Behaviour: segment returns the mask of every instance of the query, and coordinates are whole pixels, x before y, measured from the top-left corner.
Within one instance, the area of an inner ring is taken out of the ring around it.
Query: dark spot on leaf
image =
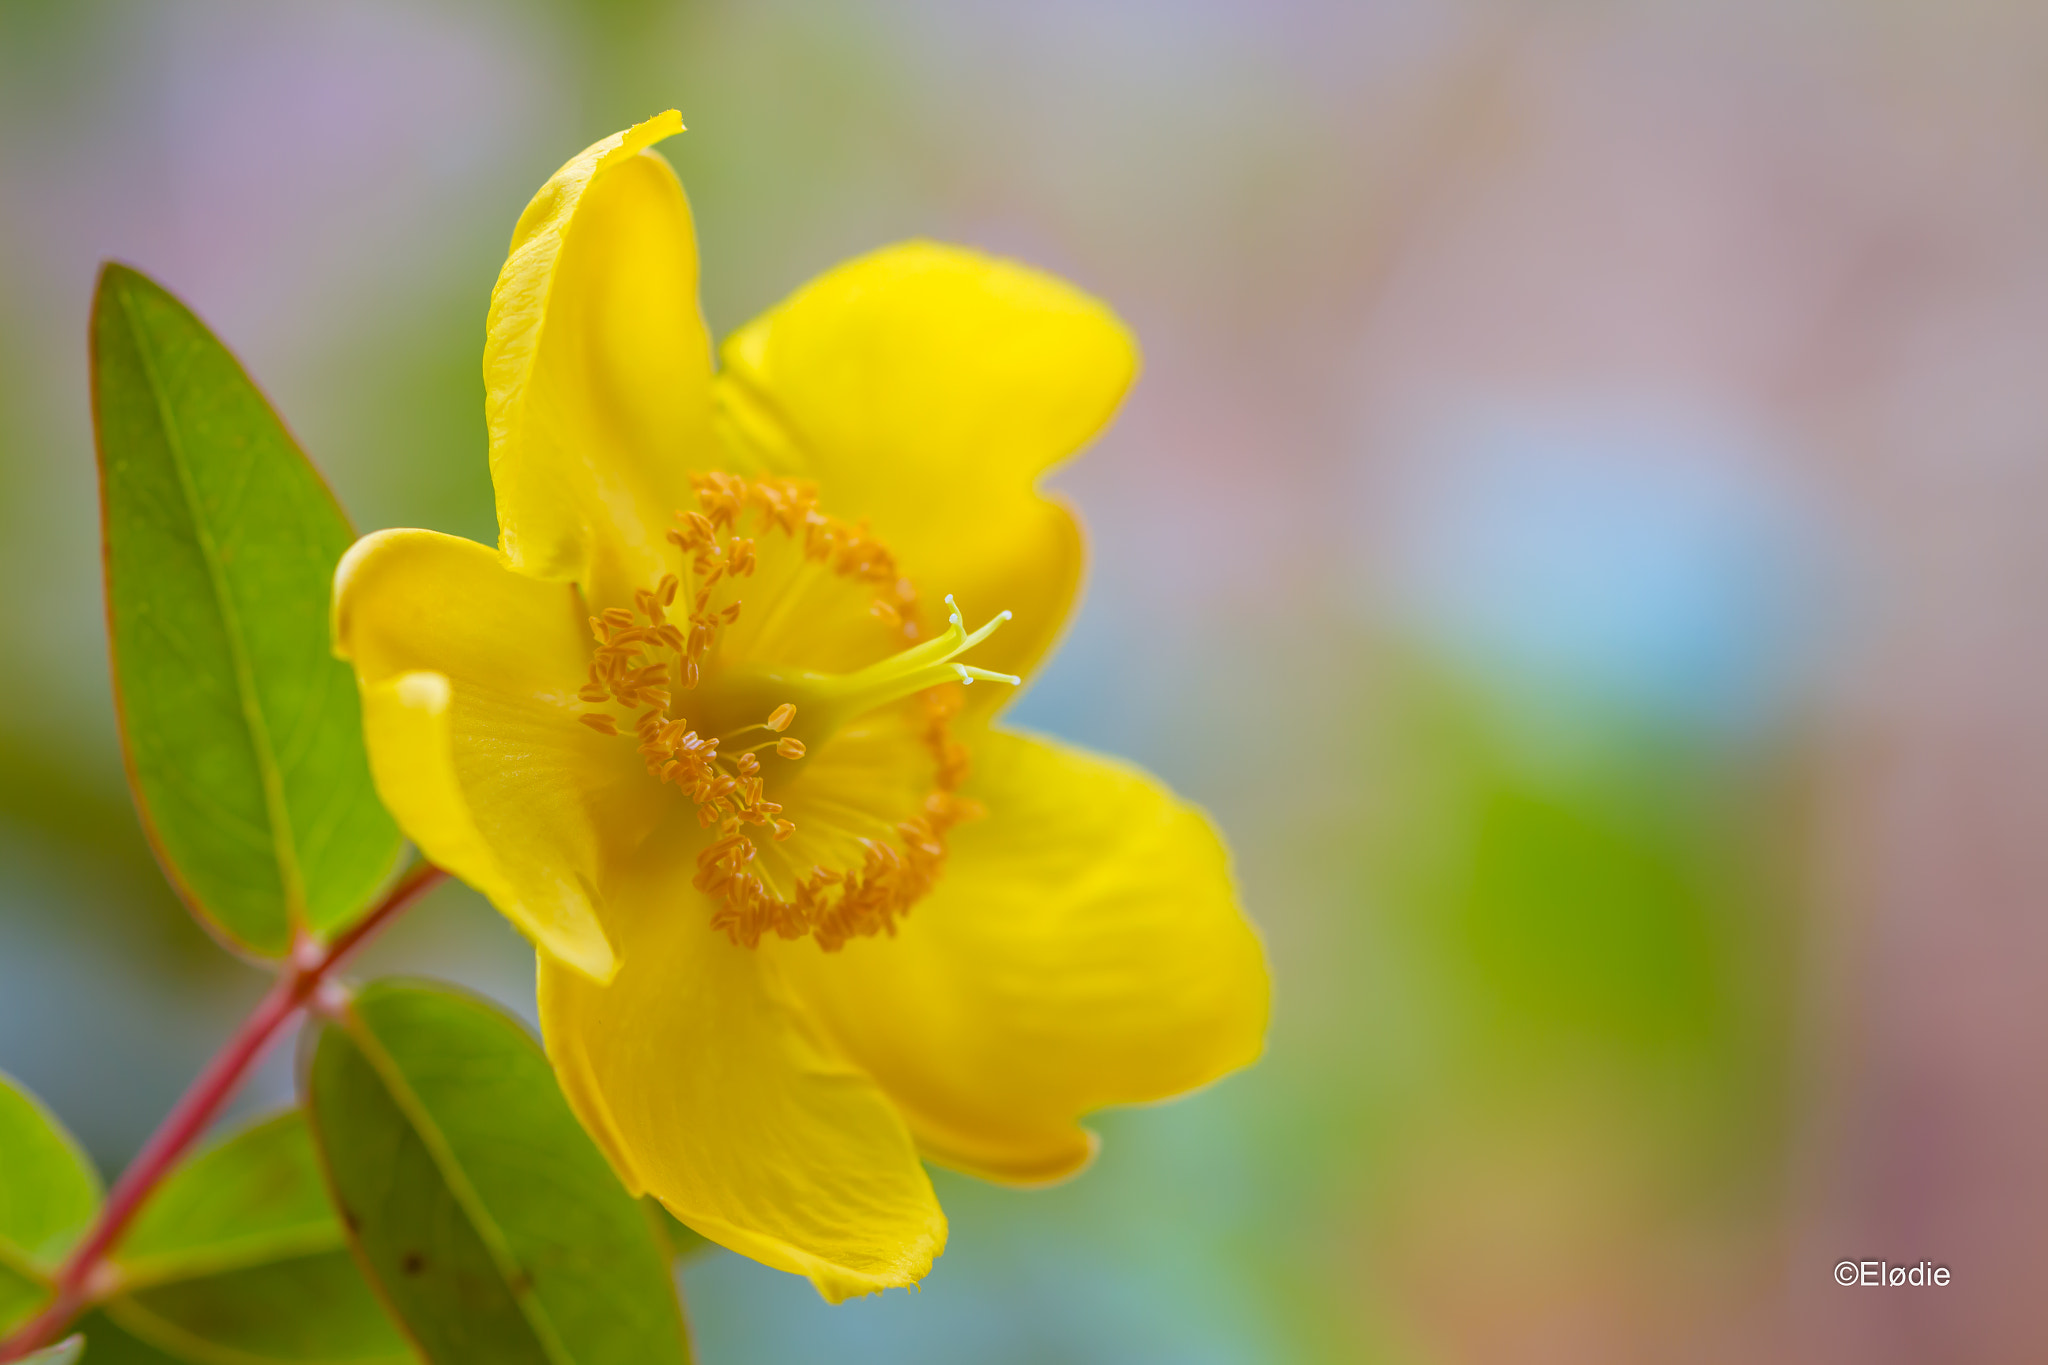
[[[425,1259],[422,1253],[416,1252],[407,1252],[401,1260],[401,1269],[407,1276],[414,1276],[419,1274],[425,1269]]]
[[[524,1293],[532,1287],[532,1276],[523,1269],[515,1269],[507,1278],[509,1287],[515,1295]]]
[[[346,1228],[352,1233],[360,1232],[362,1225],[360,1219],[353,1210],[343,1207],[341,1211],[342,1219]]]

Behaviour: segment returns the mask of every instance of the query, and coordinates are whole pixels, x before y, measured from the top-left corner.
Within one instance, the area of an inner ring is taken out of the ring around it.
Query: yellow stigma
[[[947,629],[936,637],[852,673],[772,672],[765,675],[799,702],[799,709],[806,717],[805,732],[811,734],[814,742],[860,716],[911,695],[949,683],[969,685],[978,680],[1020,685],[1022,679],[957,662],[958,657],[987,639],[1013,614],[1003,610],[970,634],[953,598],[945,597],[949,612]]]

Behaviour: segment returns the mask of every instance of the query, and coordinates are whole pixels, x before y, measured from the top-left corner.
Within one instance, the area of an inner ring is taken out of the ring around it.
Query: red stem
[[[407,872],[363,919],[324,947],[307,938],[280,966],[275,983],[174,1106],[111,1190],[92,1229],[58,1272],[50,1305],[0,1344],[0,1361],[14,1361],[55,1339],[79,1312],[93,1302],[94,1276],[156,1188],[229,1102],[282,1027],[308,1002],[343,959],[397,915],[411,901],[447,875],[442,869],[423,862]]]

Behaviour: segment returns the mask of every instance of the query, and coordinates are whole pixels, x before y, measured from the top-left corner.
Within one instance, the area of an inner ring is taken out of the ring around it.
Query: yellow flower
[[[500,548],[421,530],[381,531],[355,545],[336,575],[336,649],[355,665],[378,790],[423,853],[479,888],[538,946],[542,1032],[566,1093],[625,1181],[716,1242],[811,1279],[829,1300],[918,1281],[944,1246],[945,1224],[919,1156],[999,1181],[1046,1182],[1079,1170],[1095,1146],[1080,1117],[1104,1106],[1173,1097],[1252,1061],[1261,1048],[1269,989],[1260,945],[1236,904],[1224,849],[1204,818],[1136,768],[990,725],[993,712],[1054,641],[1077,591],[1083,552],[1074,517],[1033,483],[1105,425],[1137,370],[1134,342],[1106,308],[1045,275],[959,249],[910,242],[839,266],[727,340],[715,375],[698,305],[693,223],[679,181],[649,145],[681,128],[673,111],[595,145],[555,174],[522,214],[492,301],[484,363]]]

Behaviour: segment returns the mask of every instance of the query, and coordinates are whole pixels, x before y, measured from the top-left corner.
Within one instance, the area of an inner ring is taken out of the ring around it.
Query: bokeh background
[[[517,212],[550,171],[593,139],[671,105],[692,129],[668,145],[700,218],[707,316],[720,335],[838,258],[911,234],[959,240],[1053,268],[1114,303],[1144,340],[1148,370],[1115,429],[1055,479],[1092,527],[1093,579],[1064,649],[1015,711],[1024,722],[1146,763],[1214,811],[1278,979],[1269,1055],[1257,1068],[1178,1104],[1103,1116],[1104,1156],[1082,1179],[1027,1194],[940,1174],[954,1239],[924,1288],[828,1310],[803,1282],[712,1251],[683,1274],[706,1362],[2015,1362],[2048,1359],[2048,9],[2000,0],[1556,0],[1117,0],[659,3],[0,0],[0,1064],[47,1097],[110,1172],[123,1162],[262,983],[194,930],[153,868],[122,782],[102,640],[84,333],[95,263],[120,257],[177,290],[240,352],[365,528],[408,523],[492,538],[478,359],[487,297]],[[374,967],[451,976],[532,1011],[523,945],[467,891],[441,891],[378,947]],[[1839,1289],[1842,1258],[1947,1264],[1947,1289]],[[244,1107],[284,1102],[291,1062],[278,1057]]]

